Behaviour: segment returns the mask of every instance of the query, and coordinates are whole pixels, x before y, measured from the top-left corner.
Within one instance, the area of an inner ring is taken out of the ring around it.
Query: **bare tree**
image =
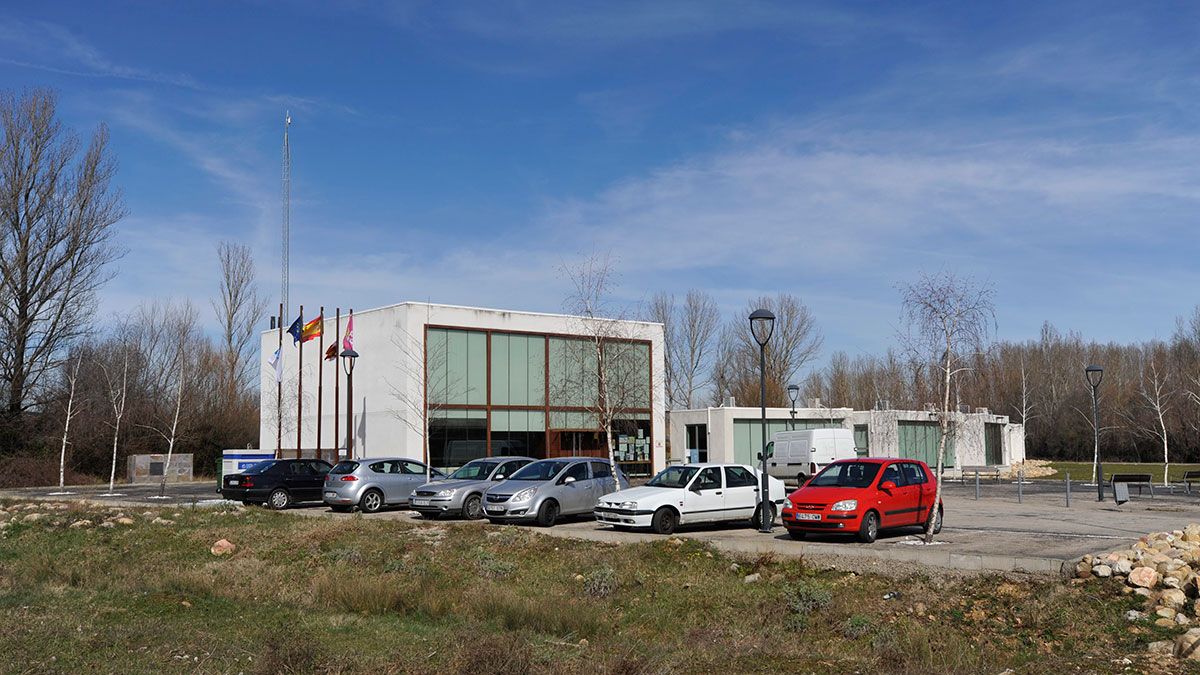
[[[189,383],[194,378],[205,347],[199,336],[196,313],[189,301],[179,304],[154,302],[139,308],[136,333],[137,347],[146,364],[151,397],[148,422],[137,426],[156,432],[167,445],[167,457],[164,466],[159,497],[163,496],[176,444],[190,421],[190,410],[185,410]]]
[[[60,452],[59,473],[59,488],[60,492],[65,488],[65,461],[69,438],[71,420],[79,414],[79,409],[75,407],[76,388],[83,359],[82,353],[76,355],[73,366],[68,365],[65,375],[68,385],[68,395],[66,407],[64,427]]]
[[[582,339],[563,341],[561,362],[566,365],[564,372],[555,375],[560,378],[554,385],[555,395],[575,402],[592,416],[604,436],[607,455],[614,478],[619,477],[613,429],[629,424],[631,409],[651,406],[649,349],[645,343],[646,335],[639,334],[620,318],[625,314],[611,299],[616,281],[613,261],[609,253],[593,253],[575,265],[561,267],[573,287],[564,304],[566,311],[577,318],[577,333]]]
[[[101,361],[99,365],[104,373],[109,403],[113,411],[113,421],[109,424],[113,430],[112,453],[108,496],[114,494],[118,447],[122,420],[127,411],[129,370],[130,364],[130,347],[126,344],[122,344],[120,348],[120,371],[118,375],[115,368]]]
[[[819,354],[822,342],[815,320],[807,306],[798,298],[789,294],[780,294],[774,297],[761,297],[748,303],[746,311],[728,322],[722,331],[714,371],[715,398],[719,400],[731,395],[744,405],[758,405],[761,395],[759,383],[759,347],[750,332],[746,318],[754,309],[764,308],[772,311],[776,317],[773,333],[766,347],[766,362],[767,406],[781,406],[787,404],[786,386],[804,366]]]
[[[255,263],[250,248],[242,244],[223,241],[216,246],[221,274],[219,297],[211,303],[221,326],[221,342],[225,372],[228,376],[225,387],[226,393],[231,399],[250,390],[255,364],[255,355],[257,344],[255,326],[266,310],[266,298],[260,295],[257,288]]]
[[[95,293],[111,276],[109,264],[119,254],[112,244],[113,226],[124,214],[119,191],[110,185],[117,166],[108,149],[108,131],[102,126],[96,130],[85,148],[71,131],[64,130],[56,117],[56,96],[48,90],[32,90],[18,97],[12,93],[0,94],[0,127],[4,136],[0,148],[0,381],[5,387],[5,416],[10,430],[20,423],[46,373],[56,365],[66,347],[87,329],[95,303]]]
[[[1169,436],[1166,419],[1171,415],[1178,392],[1165,353],[1164,347],[1160,344],[1147,344],[1140,350],[1139,357],[1138,401],[1143,412],[1149,415],[1150,420],[1129,415],[1132,429],[1161,443],[1164,469],[1164,485],[1169,485]]]
[[[902,317],[906,331],[901,337],[915,358],[934,364],[939,377],[938,390],[940,400],[939,421],[940,432],[937,454],[935,505],[940,504],[943,482],[945,448],[952,433],[955,415],[951,405],[951,392],[956,378],[969,369],[970,356],[981,351],[991,332],[994,322],[993,291],[990,286],[978,283],[968,277],[959,277],[947,270],[936,274],[922,274],[915,283],[900,285],[902,300]],[[938,510],[931,507],[925,526],[925,542],[932,542]]]

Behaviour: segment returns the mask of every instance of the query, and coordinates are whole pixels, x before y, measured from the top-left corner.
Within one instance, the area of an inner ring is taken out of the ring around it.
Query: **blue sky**
[[[143,2],[22,3],[0,10],[0,83],[4,88],[55,87],[65,122],[82,132],[108,123],[130,215],[119,226],[127,254],[101,301],[105,312],[125,311],[147,297],[189,297],[205,310],[216,286],[215,242],[241,240],[256,250],[263,290],[277,299],[280,148],[284,109],[293,115],[292,303],[365,308],[408,299],[550,311],[560,310],[567,283],[558,269],[589,250],[610,248],[618,261],[622,300],[634,304],[658,290],[708,289],[732,315],[752,296],[784,290],[799,295],[813,308],[830,350],[877,351],[892,343],[899,309],[895,284],[943,267],[989,280],[996,287],[1000,338],[1031,339],[1045,319],[1103,341],[1169,337],[1176,318],[1200,301],[1196,217],[1200,199],[1200,11],[1188,3],[1130,3],[489,2]]]

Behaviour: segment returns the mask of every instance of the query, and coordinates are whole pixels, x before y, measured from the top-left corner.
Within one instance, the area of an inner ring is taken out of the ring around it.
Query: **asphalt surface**
[[[743,524],[684,527],[675,536],[703,540],[727,551],[799,556],[840,567],[906,574],[930,566],[962,571],[1014,571],[1047,574],[1064,573],[1082,555],[1124,547],[1148,532],[1176,530],[1200,519],[1200,494],[1156,490],[1156,497],[1138,496],[1135,487],[1131,501],[1118,507],[1110,500],[1097,503],[1095,486],[1074,486],[1068,509],[1063,481],[1035,481],[1021,486],[1020,502],[1015,483],[986,481],[981,484],[977,501],[973,480],[965,484],[949,483],[944,486],[945,525],[934,546],[921,545],[919,528],[883,532],[875,544],[860,544],[849,537],[833,535],[810,535],[803,541],[791,540],[779,525],[771,535],[761,534]],[[68,487],[63,495],[55,488],[0,489],[0,498],[18,499],[81,500],[132,506],[203,506],[223,504],[214,482],[168,484],[161,499],[159,484],[121,485],[109,496],[107,485]],[[647,532],[617,531],[586,518],[577,518],[546,529],[532,528],[547,535],[606,542],[660,541],[663,537]],[[320,504],[296,507],[290,512],[302,516],[344,518],[360,514],[335,514]],[[407,508],[360,516],[375,519],[398,519],[430,525]],[[493,528],[484,520],[470,524]]]

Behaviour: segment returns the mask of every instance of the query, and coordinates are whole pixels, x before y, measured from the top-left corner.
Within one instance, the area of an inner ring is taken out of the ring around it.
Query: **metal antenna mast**
[[[290,182],[291,164],[289,138],[289,128],[291,123],[290,112],[285,112],[285,122],[282,157],[282,236],[281,275],[281,299],[285,314],[280,316],[281,323],[290,310],[289,299],[290,271]]]

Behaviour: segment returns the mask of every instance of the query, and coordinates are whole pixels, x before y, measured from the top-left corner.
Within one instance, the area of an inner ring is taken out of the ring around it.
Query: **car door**
[[[319,494],[314,496],[312,485],[313,472],[307,461],[298,461],[289,462],[287,469],[285,483],[293,501],[297,502],[315,500]]]
[[[607,461],[591,461],[592,485],[592,505],[594,506],[599,499],[605,495],[618,490],[612,475],[611,466]]]
[[[570,465],[557,480],[560,510],[564,514],[577,514],[591,511],[594,504],[592,497],[592,487],[589,474],[589,462],[581,461]],[[566,478],[574,478],[573,482],[567,483]]]
[[[426,466],[418,462],[407,460],[396,462],[399,466],[398,485],[399,501],[406,502],[410,499],[413,491],[418,487],[426,482]],[[430,480],[436,480],[440,477],[430,471]]]
[[[332,468],[328,463],[320,460],[310,460],[308,463],[311,474],[307,489],[307,495],[306,499],[317,500],[321,500],[323,491],[325,478]]]
[[[882,527],[894,527],[912,524],[917,507],[919,486],[910,486],[905,483],[901,468],[901,463],[891,463],[885,467],[879,480],[879,485],[889,481],[896,485],[888,493],[884,493],[883,498],[881,523]]]
[[[916,489],[917,509],[913,523],[917,525],[923,525],[928,517],[930,507],[933,503],[936,495],[936,486],[929,479],[922,466],[914,462],[908,462],[903,464],[902,472],[908,485]]]
[[[759,481],[753,472],[741,466],[724,466],[725,481],[724,500],[726,513],[725,517],[732,519],[751,518],[758,503]]]
[[[683,494],[682,520],[689,523],[718,521],[726,518],[724,488],[721,467],[714,466],[701,469],[693,479]]]
[[[368,464],[368,482],[382,491],[384,498],[384,503],[394,503],[398,502],[396,485],[398,476],[394,475],[393,471],[398,471],[397,462],[383,460],[385,461],[376,461]]]

